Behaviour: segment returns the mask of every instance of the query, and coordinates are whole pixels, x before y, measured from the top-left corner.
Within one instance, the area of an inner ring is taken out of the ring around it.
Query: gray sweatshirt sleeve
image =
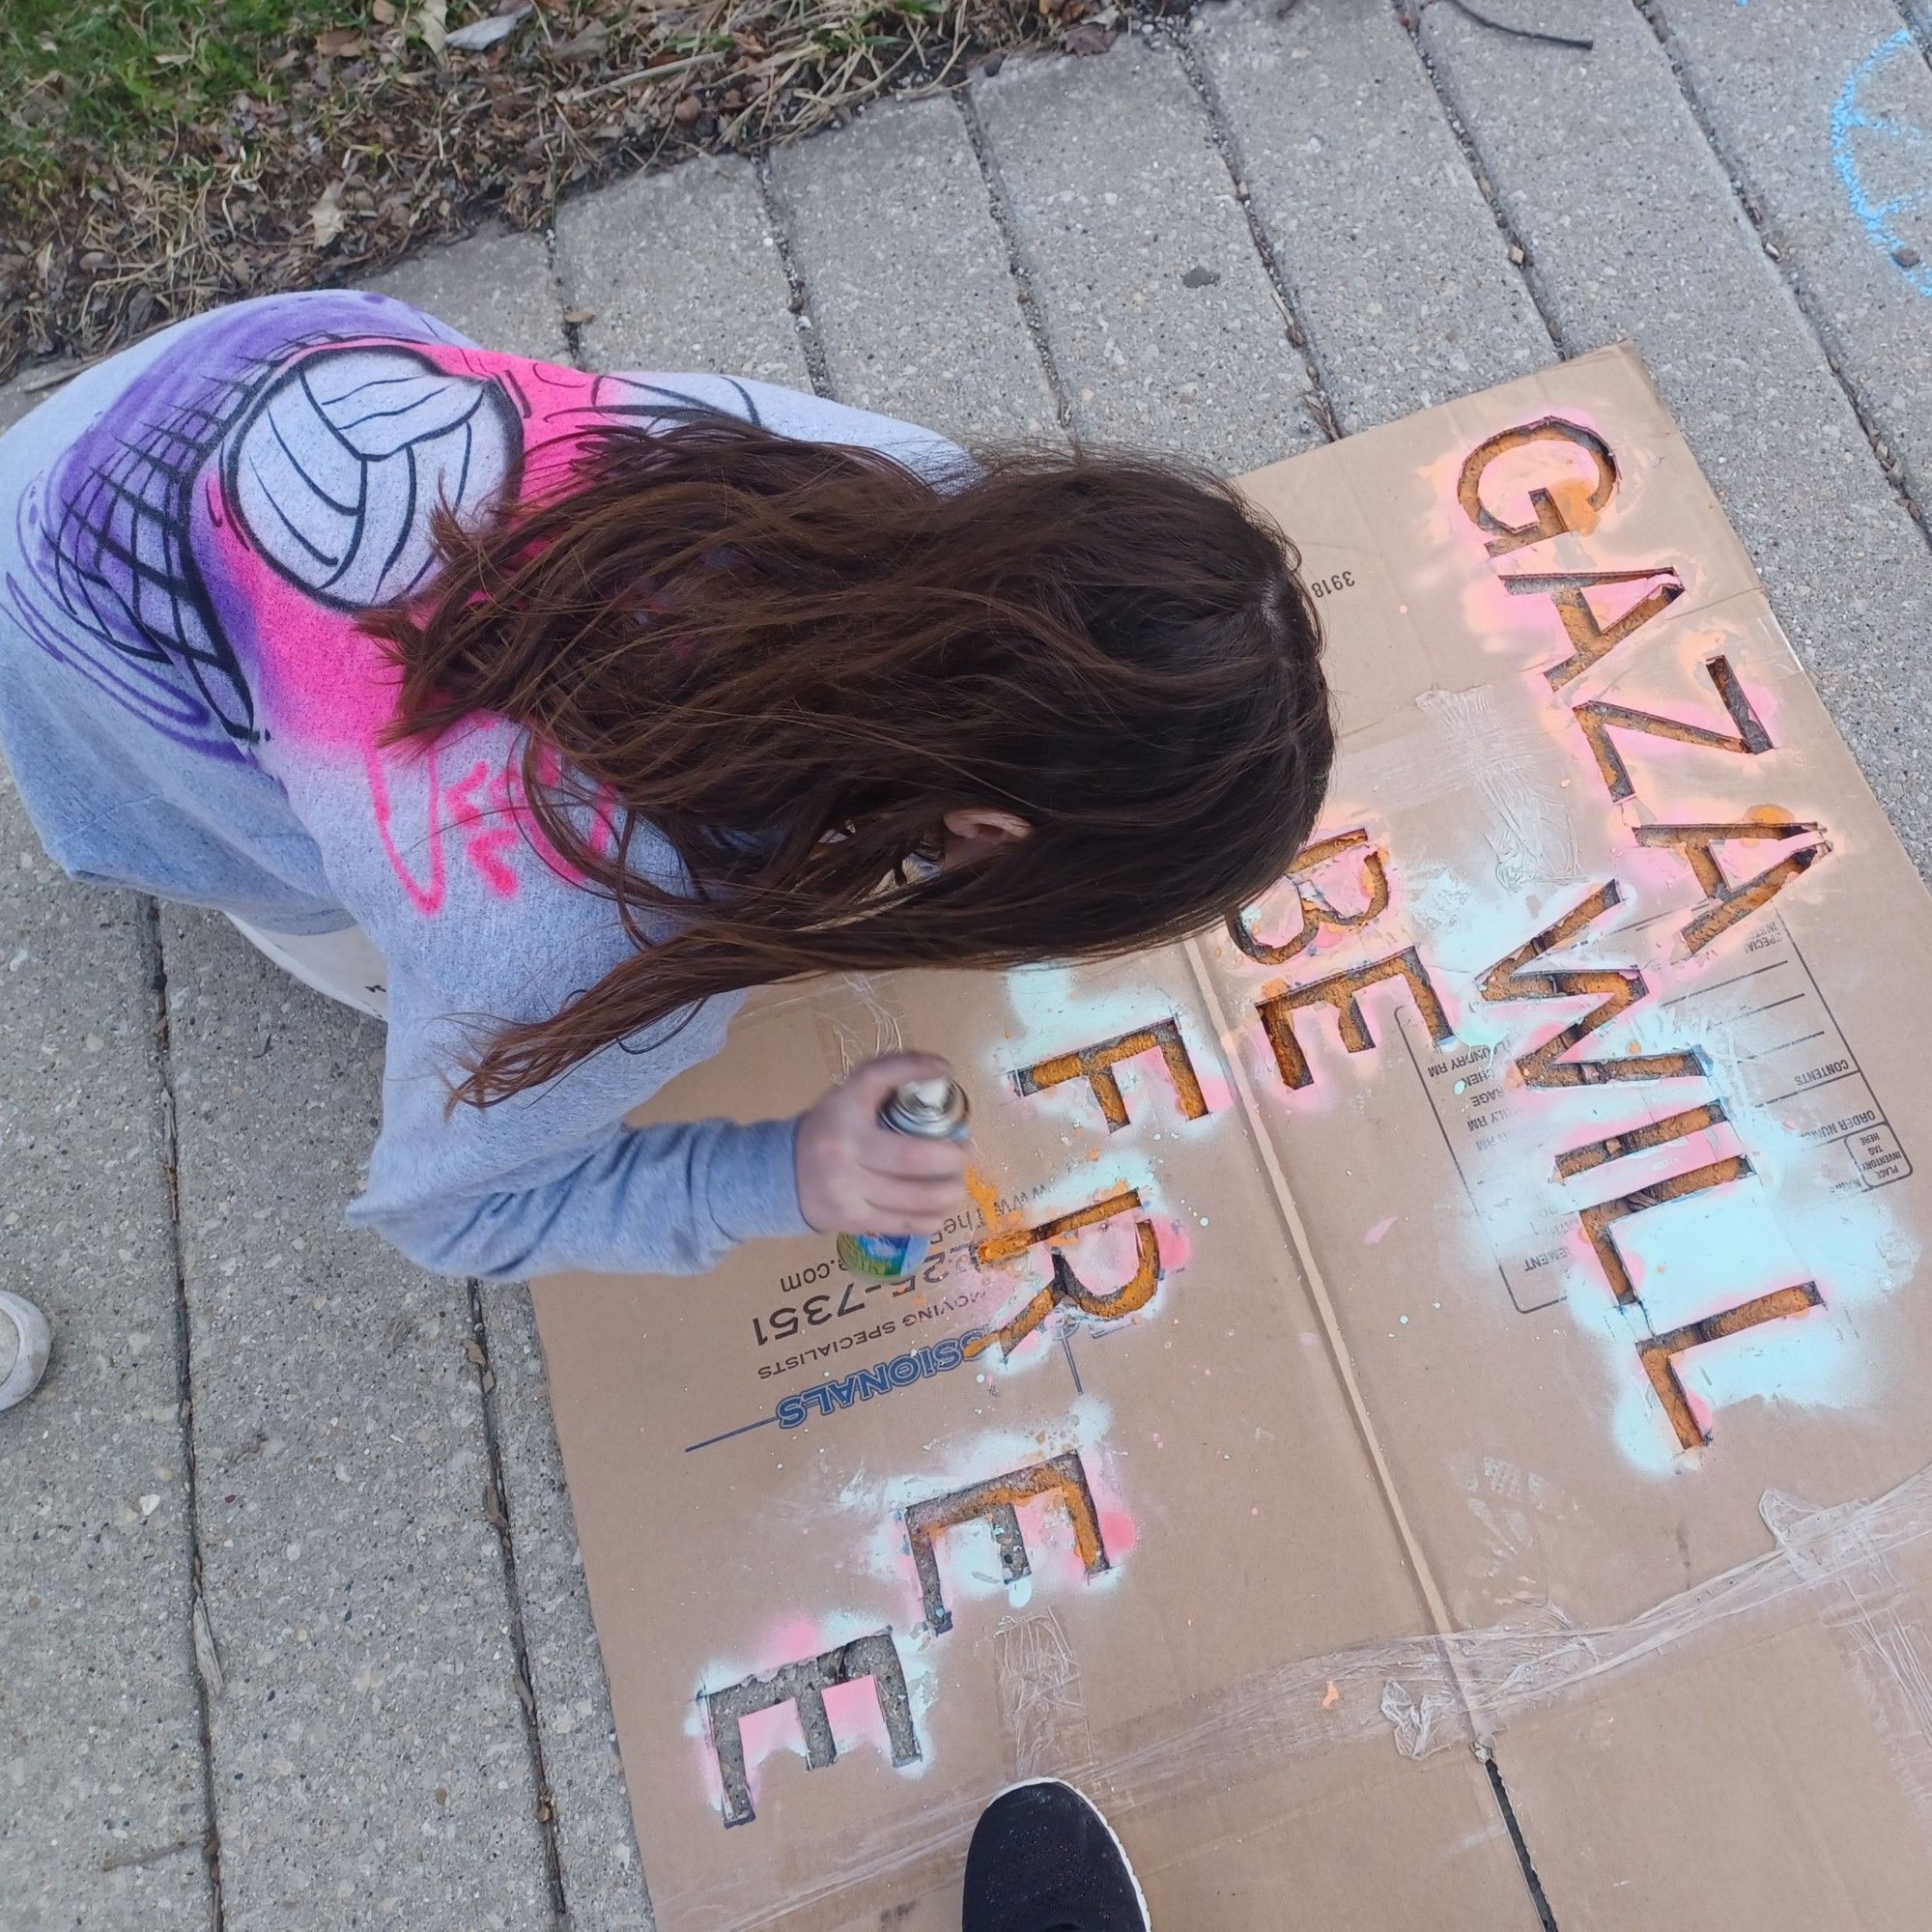
[[[611,1047],[548,1085],[488,1108],[445,1107],[465,1031],[414,962],[392,961],[383,1122],[364,1193],[350,1210],[353,1222],[377,1230],[417,1264],[445,1274],[516,1279],[561,1270],[698,1272],[709,1268],[738,1240],[807,1232],[795,1189],[793,1119],[741,1124],[720,1120],[628,1128],[622,1118],[683,1067],[711,1055],[722,1041],[725,1015],[703,1010],[663,1043]]]

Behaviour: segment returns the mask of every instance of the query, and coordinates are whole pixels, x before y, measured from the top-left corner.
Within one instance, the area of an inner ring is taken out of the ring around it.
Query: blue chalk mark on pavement
[[[1921,297],[1932,298],[1932,131],[1910,113],[1888,108],[1888,96],[1906,99],[1926,81],[1919,52],[1910,29],[1903,29],[1875,47],[1852,71],[1833,107],[1831,129],[1833,162],[1854,213],[1868,237]]]

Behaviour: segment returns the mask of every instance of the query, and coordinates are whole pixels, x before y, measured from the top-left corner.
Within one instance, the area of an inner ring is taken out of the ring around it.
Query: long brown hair
[[[587,438],[567,493],[463,529],[445,513],[436,528],[441,567],[427,599],[368,616],[403,672],[392,739],[431,739],[479,710],[527,728],[523,781],[541,834],[613,905],[639,951],[552,1019],[507,1027],[480,1050],[458,1094],[481,1106],[552,1078],[608,1044],[678,1021],[709,995],[824,973],[927,966],[986,968],[1122,952],[1200,930],[1256,896],[1283,872],[1312,828],[1334,749],[1316,614],[1283,537],[1215,476],[1173,459],[1083,451],[995,451],[938,484],[867,450],[797,441],[725,417]],[[939,872],[943,813],[965,807],[998,807],[1026,820],[1031,836]],[[677,854],[683,880],[645,875],[654,832]]]

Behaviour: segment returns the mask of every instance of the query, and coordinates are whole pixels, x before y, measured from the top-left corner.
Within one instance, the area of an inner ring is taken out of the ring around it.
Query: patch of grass
[[[980,56],[1065,39],[1076,51],[1097,51],[1120,22],[1119,0],[541,0],[487,51],[444,47],[444,35],[515,0],[0,0],[0,379],[30,355],[96,355],[157,325],[241,296],[354,279],[424,242],[459,233],[491,210],[523,226],[546,221],[559,193],[591,178],[699,150],[754,149],[823,125],[888,89],[953,81]]]
[[[362,23],[367,0],[9,0],[0,20],[0,69],[15,100],[6,132],[29,159],[48,157],[50,143],[35,134],[59,117],[67,134],[87,140],[138,142],[222,112],[236,96],[252,91],[273,92],[273,63],[295,45],[333,27]],[[22,128],[17,110],[26,101],[40,101],[45,113],[29,113]]]

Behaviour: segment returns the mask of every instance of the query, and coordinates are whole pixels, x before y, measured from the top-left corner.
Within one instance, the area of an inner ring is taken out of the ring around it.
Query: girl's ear
[[[1016,843],[1029,837],[1032,829],[1028,822],[1011,811],[990,808],[957,808],[944,812],[942,819],[945,837],[942,869],[980,859],[1002,847]]]
[[[1027,821],[1011,811],[990,808],[957,808],[943,813],[943,824],[951,838],[985,846],[1014,842],[1030,836],[1032,828]]]

